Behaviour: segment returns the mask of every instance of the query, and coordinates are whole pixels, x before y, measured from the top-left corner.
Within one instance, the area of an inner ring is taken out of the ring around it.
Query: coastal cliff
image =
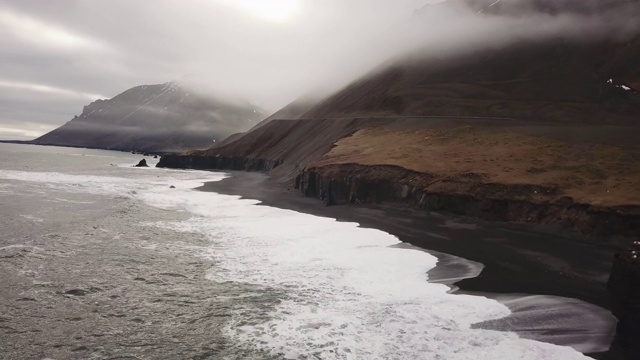
[[[640,343],[636,340],[640,338],[640,241],[635,241],[631,248],[618,252],[615,257],[608,283],[608,288],[611,295],[612,311],[615,316],[619,319],[618,330],[621,350],[628,359],[637,359],[640,355]]]
[[[620,325],[627,330],[640,335],[640,245],[636,245],[631,248],[620,252],[616,254],[612,270],[608,284],[608,287],[612,295],[612,305],[613,313],[621,320]]]
[[[197,155],[163,155],[156,166],[162,168],[194,169],[201,170],[232,170],[269,172],[280,164],[277,160],[254,159],[241,157],[215,156],[217,157]]]
[[[494,221],[540,224],[557,224],[577,231],[581,233],[599,236],[619,235],[624,236],[640,236],[640,207],[602,207],[578,203],[570,197],[557,197],[558,188],[533,185],[511,185],[483,182],[478,174],[470,173],[444,179],[431,175],[408,170],[397,166],[365,166],[354,164],[345,164],[304,170],[295,178],[295,188],[306,196],[321,198],[328,203],[354,204],[393,203],[418,209],[432,211],[440,211]]]
[[[430,174],[413,171],[397,166],[386,165],[370,166],[355,164],[343,164],[303,169],[293,180],[291,185],[304,196],[317,198],[329,205],[360,205],[384,203],[428,211],[439,211],[493,221],[556,225],[582,233],[598,236],[640,236],[640,206],[598,206],[576,202],[573,198],[566,196],[558,197],[559,188],[551,186],[529,185],[512,185],[483,182],[480,174],[468,173],[443,179]],[[231,170],[271,172],[282,163],[276,160],[220,156],[216,157],[196,155],[165,155],[161,159],[157,167],[208,170]]]

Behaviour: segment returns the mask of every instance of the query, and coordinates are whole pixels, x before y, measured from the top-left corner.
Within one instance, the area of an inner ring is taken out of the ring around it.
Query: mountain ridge
[[[48,145],[77,146],[128,151],[137,151],[161,153],[178,152],[193,148],[206,148],[236,132],[249,129],[264,116],[262,110],[247,102],[226,100],[215,98],[187,88],[177,82],[173,81],[162,84],[135,86],[107,100],[99,99],[83,107],[82,113],[60,127],[32,141],[33,144]]]

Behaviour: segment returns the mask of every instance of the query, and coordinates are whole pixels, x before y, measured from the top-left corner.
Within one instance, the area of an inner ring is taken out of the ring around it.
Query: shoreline
[[[268,176],[261,173],[238,171],[223,171],[233,176],[218,182],[209,182],[196,189],[258,200],[264,205],[320,216],[334,218],[338,221],[357,222],[361,227],[378,229],[396,236],[401,241],[424,250],[441,259],[440,253],[484,264],[480,275],[456,281],[452,289],[455,293],[485,296],[500,301],[504,294],[539,295],[577,299],[610,311],[611,306],[606,284],[613,260],[615,246],[609,243],[599,242],[594,239],[552,234],[549,230],[529,225],[509,224],[493,224],[483,221],[437,214],[390,205],[378,206],[364,206],[342,205],[325,207],[319,199],[305,197],[297,191],[285,188],[280,184],[270,181]],[[586,354],[597,359],[620,359],[615,338],[609,351]]]

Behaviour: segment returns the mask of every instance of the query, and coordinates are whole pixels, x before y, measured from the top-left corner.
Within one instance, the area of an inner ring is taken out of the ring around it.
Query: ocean
[[[483,329],[473,325],[514,316],[507,303],[481,296],[455,294],[444,283],[429,283],[428,272],[438,265],[438,257],[403,244],[392,234],[346,222],[260,205],[258,201],[194,190],[206,181],[218,181],[230,175],[221,172],[179,171],[152,167],[133,168],[142,156],[112,151],[0,144],[0,357],[4,359],[448,359],[584,359],[579,346],[562,346],[524,338],[513,331]]]

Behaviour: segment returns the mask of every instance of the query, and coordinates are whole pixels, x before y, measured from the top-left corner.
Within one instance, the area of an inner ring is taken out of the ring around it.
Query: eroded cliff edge
[[[329,205],[341,204],[358,205],[377,203],[393,203],[399,206],[407,206],[427,211],[439,211],[493,221],[541,224],[556,224],[586,234],[601,236],[640,236],[640,209],[635,206],[620,206],[608,207],[577,203],[570,197],[553,198],[557,193],[557,188],[531,185],[509,185],[481,182],[476,174],[471,173],[437,181],[434,176],[388,165],[366,166],[355,164],[345,164],[303,170],[294,178],[293,187],[305,196],[317,198]],[[280,164],[277,160],[253,159],[237,157],[212,157],[193,155],[168,155],[162,157],[158,167],[209,170],[236,170],[270,172]]]
[[[640,155],[640,149],[635,143],[636,129],[626,127],[610,127],[603,136],[602,127],[539,125],[509,121],[508,126],[496,120],[461,119],[457,121],[419,118],[407,119],[373,119],[275,121],[227,145],[205,151],[195,151],[188,154],[163,156],[158,166],[173,168],[263,171],[270,174],[274,181],[330,204],[345,204],[354,205],[384,203],[424,210],[445,212],[496,221],[559,225],[582,233],[603,237],[611,236],[628,237],[640,236],[640,164],[632,160]],[[575,135],[571,140],[562,139],[567,131]],[[320,134],[317,127],[332,129]]]
[[[508,185],[496,183],[484,182],[479,174],[469,173],[443,179],[428,174],[412,171],[396,166],[365,166],[354,164],[345,164],[304,170],[295,180],[295,188],[307,196],[317,197],[328,203],[361,204],[386,202],[428,211],[440,211],[494,221],[542,224],[557,224],[577,231],[581,233],[599,236],[640,236],[640,208],[633,206],[618,206],[608,207],[579,203],[567,196],[557,198],[558,188],[535,185]]]
[[[636,340],[640,338],[640,241],[634,241],[631,247],[616,254],[609,279],[608,284],[608,288],[611,295],[612,305],[612,313],[619,319],[618,328],[620,352],[624,354],[625,358],[632,359],[637,359],[640,355],[640,343]]]

